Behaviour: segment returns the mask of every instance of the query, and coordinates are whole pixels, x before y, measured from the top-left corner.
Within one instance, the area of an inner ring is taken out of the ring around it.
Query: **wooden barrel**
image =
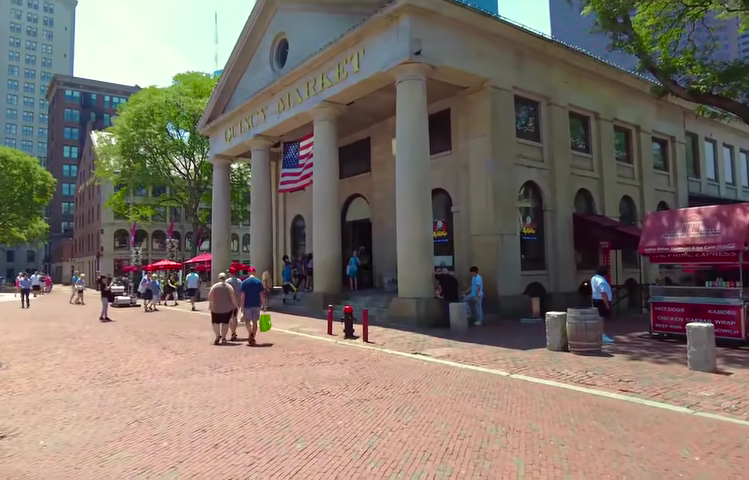
[[[567,313],[566,327],[569,347],[569,351],[573,353],[593,353],[600,352],[602,348],[603,322],[595,308],[568,308]]]

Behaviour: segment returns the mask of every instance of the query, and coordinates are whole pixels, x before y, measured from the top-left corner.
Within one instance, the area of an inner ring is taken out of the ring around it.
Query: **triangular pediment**
[[[255,5],[216,87],[201,121],[201,126],[206,126],[224,113],[228,113],[249,100],[255,95],[278,80],[328,45],[340,38],[375,13],[379,8],[392,2],[392,0],[258,0]],[[283,66],[277,61],[278,45],[282,38],[288,42],[288,53]]]

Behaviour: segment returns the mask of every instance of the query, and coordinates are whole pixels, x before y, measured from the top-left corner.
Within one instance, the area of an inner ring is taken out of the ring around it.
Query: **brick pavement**
[[[259,338],[268,348],[214,347],[207,317],[171,307],[149,315],[135,309],[113,310],[114,324],[99,324],[95,297],[84,307],[68,305],[65,292],[54,292],[23,311],[11,302],[0,304],[0,478],[12,480],[41,479],[187,478],[208,479],[446,479],[585,479],[744,478],[748,463],[746,427],[373,351],[350,348],[275,331]],[[277,314],[276,325],[291,321]]]
[[[605,346],[603,356],[581,356],[563,352],[550,352],[545,349],[544,325],[523,324],[518,321],[503,321],[499,324],[470,330],[468,334],[460,336],[445,330],[424,330],[408,329],[396,325],[370,327],[370,340],[375,346],[478,366],[484,367],[618,393],[707,412],[749,420],[749,350],[730,348],[719,348],[719,374],[708,374],[688,371],[686,360],[686,346],[683,341],[650,339],[645,333],[648,325],[640,317],[612,321],[608,332],[616,339],[616,344]],[[326,322],[322,319],[274,312],[274,323],[285,329],[326,336]],[[335,322],[335,332],[341,334],[341,325]]]

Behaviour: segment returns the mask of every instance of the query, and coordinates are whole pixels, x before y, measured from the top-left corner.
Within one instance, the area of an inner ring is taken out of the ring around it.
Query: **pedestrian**
[[[232,267],[229,271],[230,277],[224,281],[226,284],[231,286],[233,290],[235,300],[240,299],[242,281],[237,276],[238,270]],[[237,341],[237,336],[236,332],[238,325],[239,308],[237,307],[232,313],[231,319],[229,324],[229,328],[231,333],[230,341]]]
[[[592,293],[592,301],[593,307],[597,309],[600,317],[602,318],[604,326],[604,332],[602,335],[602,342],[609,344],[614,343],[614,340],[605,333],[606,322],[611,319],[611,301],[613,298],[611,286],[606,278],[608,271],[608,266],[599,266],[590,281]]]
[[[99,320],[102,322],[108,322],[112,320],[108,316],[109,303],[112,295],[111,288],[113,284],[111,274],[110,276],[100,275],[98,282],[98,289],[100,293],[101,309]]]
[[[233,287],[226,282],[226,274],[221,272],[216,283],[211,288],[208,294],[209,308],[213,330],[215,335],[214,345],[225,344],[228,342],[226,337],[230,327],[230,323],[234,312],[239,308]],[[232,340],[236,340],[236,335],[234,335]]]
[[[72,304],[76,298],[77,294],[76,284],[77,284],[79,272],[75,270],[71,279],[72,283],[71,284],[71,293],[69,301]]]
[[[34,271],[34,272],[30,277],[32,294],[35,299],[40,293],[41,291],[41,279],[38,271]]]
[[[161,284],[158,275],[151,275],[151,281],[150,285],[152,293],[151,308],[152,311],[159,311],[155,306],[160,305],[161,293]]]
[[[14,297],[17,297],[18,294],[20,294],[20,283],[21,273],[18,273],[15,280],[15,290]]]
[[[447,321],[444,325],[445,327],[449,327],[449,304],[461,301],[460,300],[460,289],[458,281],[450,272],[447,268],[443,267],[436,270],[434,277],[438,285],[438,297],[442,305],[444,317]]]
[[[313,286],[314,276],[313,278],[314,267],[313,254],[309,252],[308,256],[307,269],[307,291],[313,291]]]
[[[191,310],[196,311],[195,304],[199,289],[200,285],[200,276],[196,273],[194,269],[191,269],[189,274],[186,276],[185,281],[187,288],[187,294],[191,304]]]
[[[465,297],[464,300],[468,306],[469,310],[473,312],[474,322],[474,326],[481,326],[483,321],[483,305],[482,305],[484,293],[483,286],[483,280],[479,273],[478,267],[474,266],[469,269],[471,276],[471,287],[464,292]]]
[[[263,311],[267,311],[268,307],[269,299],[272,292],[273,287],[273,283],[270,271],[267,270],[262,273],[261,279],[264,287],[263,308],[262,306]]]
[[[177,295],[177,291],[176,282],[173,274],[170,274],[167,279],[165,283],[165,296],[164,305],[167,306],[168,304],[168,299],[171,297],[174,302],[174,306],[178,306]]]
[[[350,259],[347,266],[346,272],[349,279],[349,285],[351,291],[356,291],[358,288],[358,270],[360,263],[358,256],[358,252],[354,250]]]
[[[153,294],[151,280],[149,274],[145,274],[142,279],[139,285],[139,290],[141,293],[141,297],[144,303],[144,312],[150,312],[153,301]]]
[[[284,305],[287,304],[287,296],[293,293],[293,299],[297,301],[297,293],[296,288],[293,283],[293,272],[292,265],[290,261],[288,256],[284,255],[283,257],[282,284],[282,289],[283,293],[282,302]]]
[[[28,275],[24,272],[21,272],[18,282],[21,299],[21,308],[30,308],[30,300],[29,298],[32,284],[31,283],[31,279],[26,276]],[[24,298],[25,300],[25,307],[24,306]]]
[[[248,346],[252,346],[256,345],[256,336],[258,328],[258,323],[260,315],[260,308],[263,303],[263,285],[260,279],[255,277],[255,268],[250,266],[249,273],[249,277],[242,282],[240,303],[242,307],[243,316],[249,334],[248,341]]]
[[[85,285],[85,274],[81,273],[77,278],[75,286],[76,292],[76,297],[75,302],[76,304],[85,305],[84,299]]]

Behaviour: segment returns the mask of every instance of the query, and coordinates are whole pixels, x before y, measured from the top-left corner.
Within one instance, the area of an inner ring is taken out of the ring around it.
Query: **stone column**
[[[230,172],[232,160],[224,157],[215,157],[210,160],[213,166],[212,211],[211,234],[211,253],[212,257],[211,274],[213,283],[217,281],[219,273],[227,271],[231,263],[230,239],[231,235],[231,195]]]
[[[310,113],[313,119],[314,135],[314,156],[312,198],[312,231],[314,263],[314,291],[325,294],[336,294],[340,292],[343,280],[340,213],[339,202],[339,170],[337,118],[342,111],[340,106],[325,103],[313,109]]]
[[[258,276],[267,270],[272,272],[273,261],[272,232],[272,195],[271,174],[270,149],[274,142],[270,139],[257,137],[250,142],[251,158],[250,162],[251,170],[251,187],[250,260],[251,265],[256,268]]]
[[[396,232],[398,296],[402,298],[429,299],[434,297],[432,274],[434,268],[432,223],[433,219],[431,193],[432,189],[428,121],[426,78],[431,67],[421,64],[404,64],[395,68],[397,96],[396,101],[396,142],[395,165]]]

